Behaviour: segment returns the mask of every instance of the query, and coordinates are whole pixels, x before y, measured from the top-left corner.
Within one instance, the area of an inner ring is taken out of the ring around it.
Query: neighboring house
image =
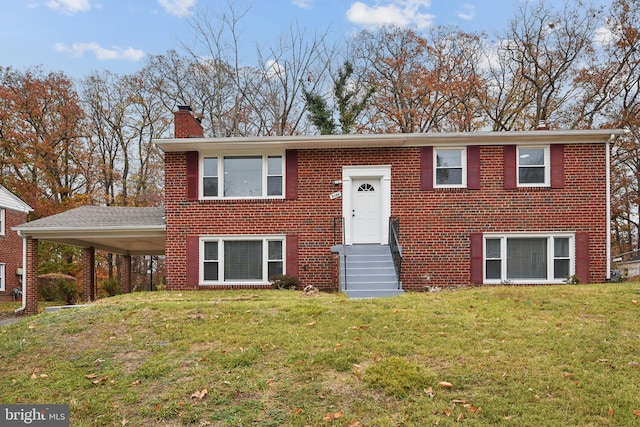
[[[32,209],[25,203],[0,184],[0,301],[11,301],[20,296],[15,289],[21,289],[22,285],[23,253],[23,239],[11,228],[25,222],[28,214]]]
[[[312,285],[323,290],[345,290],[355,296],[387,295],[407,290],[419,291],[432,287],[492,284],[553,284],[576,278],[582,283],[599,283],[609,279],[609,145],[621,131],[613,130],[395,134],[220,138],[203,138],[202,128],[187,106],[176,112],[175,139],[155,140],[165,154],[165,195],[167,282],[168,289],[218,289],[269,286],[269,279],[278,273],[299,277],[301,286]]]
[[[613,259],[614,264],[614,268],[613,272],[618,276],[614,279],[618,279],[637,278],[640,274],[640,254],[637,253],[637,251],[632,251]]]

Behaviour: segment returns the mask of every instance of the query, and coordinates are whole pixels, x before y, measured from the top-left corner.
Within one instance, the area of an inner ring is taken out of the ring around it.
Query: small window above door
[[[375,189],[372,185],[368,183],[363,183],[365,184],[360,185],[358,189],[356,190],[359,192],[371,192],[375,191]]]

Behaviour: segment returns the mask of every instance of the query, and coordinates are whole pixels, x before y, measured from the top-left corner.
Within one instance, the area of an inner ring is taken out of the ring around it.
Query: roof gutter
[[[542,131],[468,132],[396,134],[364,134],[297,136],[269,136],[214,138],[188,138],[154,139],[154,143],[165,152],[203,151],[207,150],[226,151],[256,150],[313,149],[383,148],[433,146],[449,146],[453,144],[468,145],[505,145],[509,144],[526,145],[557,143],[604,143],[610,135],[620,135],[623,131],[619,129],[599,130]]]
[[[26,306],[26,287],[27,283],[26,279],[27,275],[27,238],[19,232],[17,234],[21,235],[23,243],[22,264],[22,282],[21,280],[22,289],[21,298],[22,302],[21,306],[14,311],[15,314],[21,313],[25,310]]]
[[[611,148],[611,142],[614,142],[617,135],[612,133],[610,137],[606,142],[606,150],[605,154],[606,164],[606,229],[606,279],[607,282],[611,280],[611,264],[612,260],[611,251],[611,177],[611,166],[610,162],[611,154],[610,152]]]

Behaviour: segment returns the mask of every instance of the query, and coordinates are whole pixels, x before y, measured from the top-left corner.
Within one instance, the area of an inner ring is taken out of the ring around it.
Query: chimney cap
[[[192,108],[188,105],[178,105],[178,110],[181,111],[193,111]]]
[[[536,126],[535,130],[550,130],[550,128],[547,124],[545,120],[539,120],[538,123],[537,128]]]

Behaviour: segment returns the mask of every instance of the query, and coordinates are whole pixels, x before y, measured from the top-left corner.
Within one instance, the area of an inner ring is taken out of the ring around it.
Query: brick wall
[[[11,228],[26,222],[26,214],[18,211],[5,209],[5,234],[0,237],[0,263],[5,263],[5,290],[0,292],[0,301],[12,301],[13,297],[12,293],[14,288],[21,287],[18,276],[16,276],[16,270],[22,267],[22,253],[23,245],[22,238],[15,232]]]
[[[589,233],[590,282],[604,282],[606,275],[605,146],[596,144],[567,144],[565,148],[565,180],[563,189],[540,188],[503,189],[503,146],[480,146],[480,164],[481,184],[479,190],[457,189],[420,190],[420,148],[298,150],[298,191],[296,200],[245,200],[187,201],[185,153],[165,153],[165,200],[167,224],[167,286],[172,289],[187,289],[187,238],[204,234],[296,234],[298,238],[298,272],[302,286],[313,285],[326,290],[336,290],[336,258],[329,251],[334,242],[333,219],[342,216],[342,198],[330,200],[329,195],[339,189],[332,182],[342,178],[342,166],[369,165],[391,165],[391,215],[400,218],[400,240],[404,256],[402,281],[405,289],[419,290],[427,286],[450,286],[470,283],[470,264],[469,235],[475,232],[501,232],[572,231]]]

